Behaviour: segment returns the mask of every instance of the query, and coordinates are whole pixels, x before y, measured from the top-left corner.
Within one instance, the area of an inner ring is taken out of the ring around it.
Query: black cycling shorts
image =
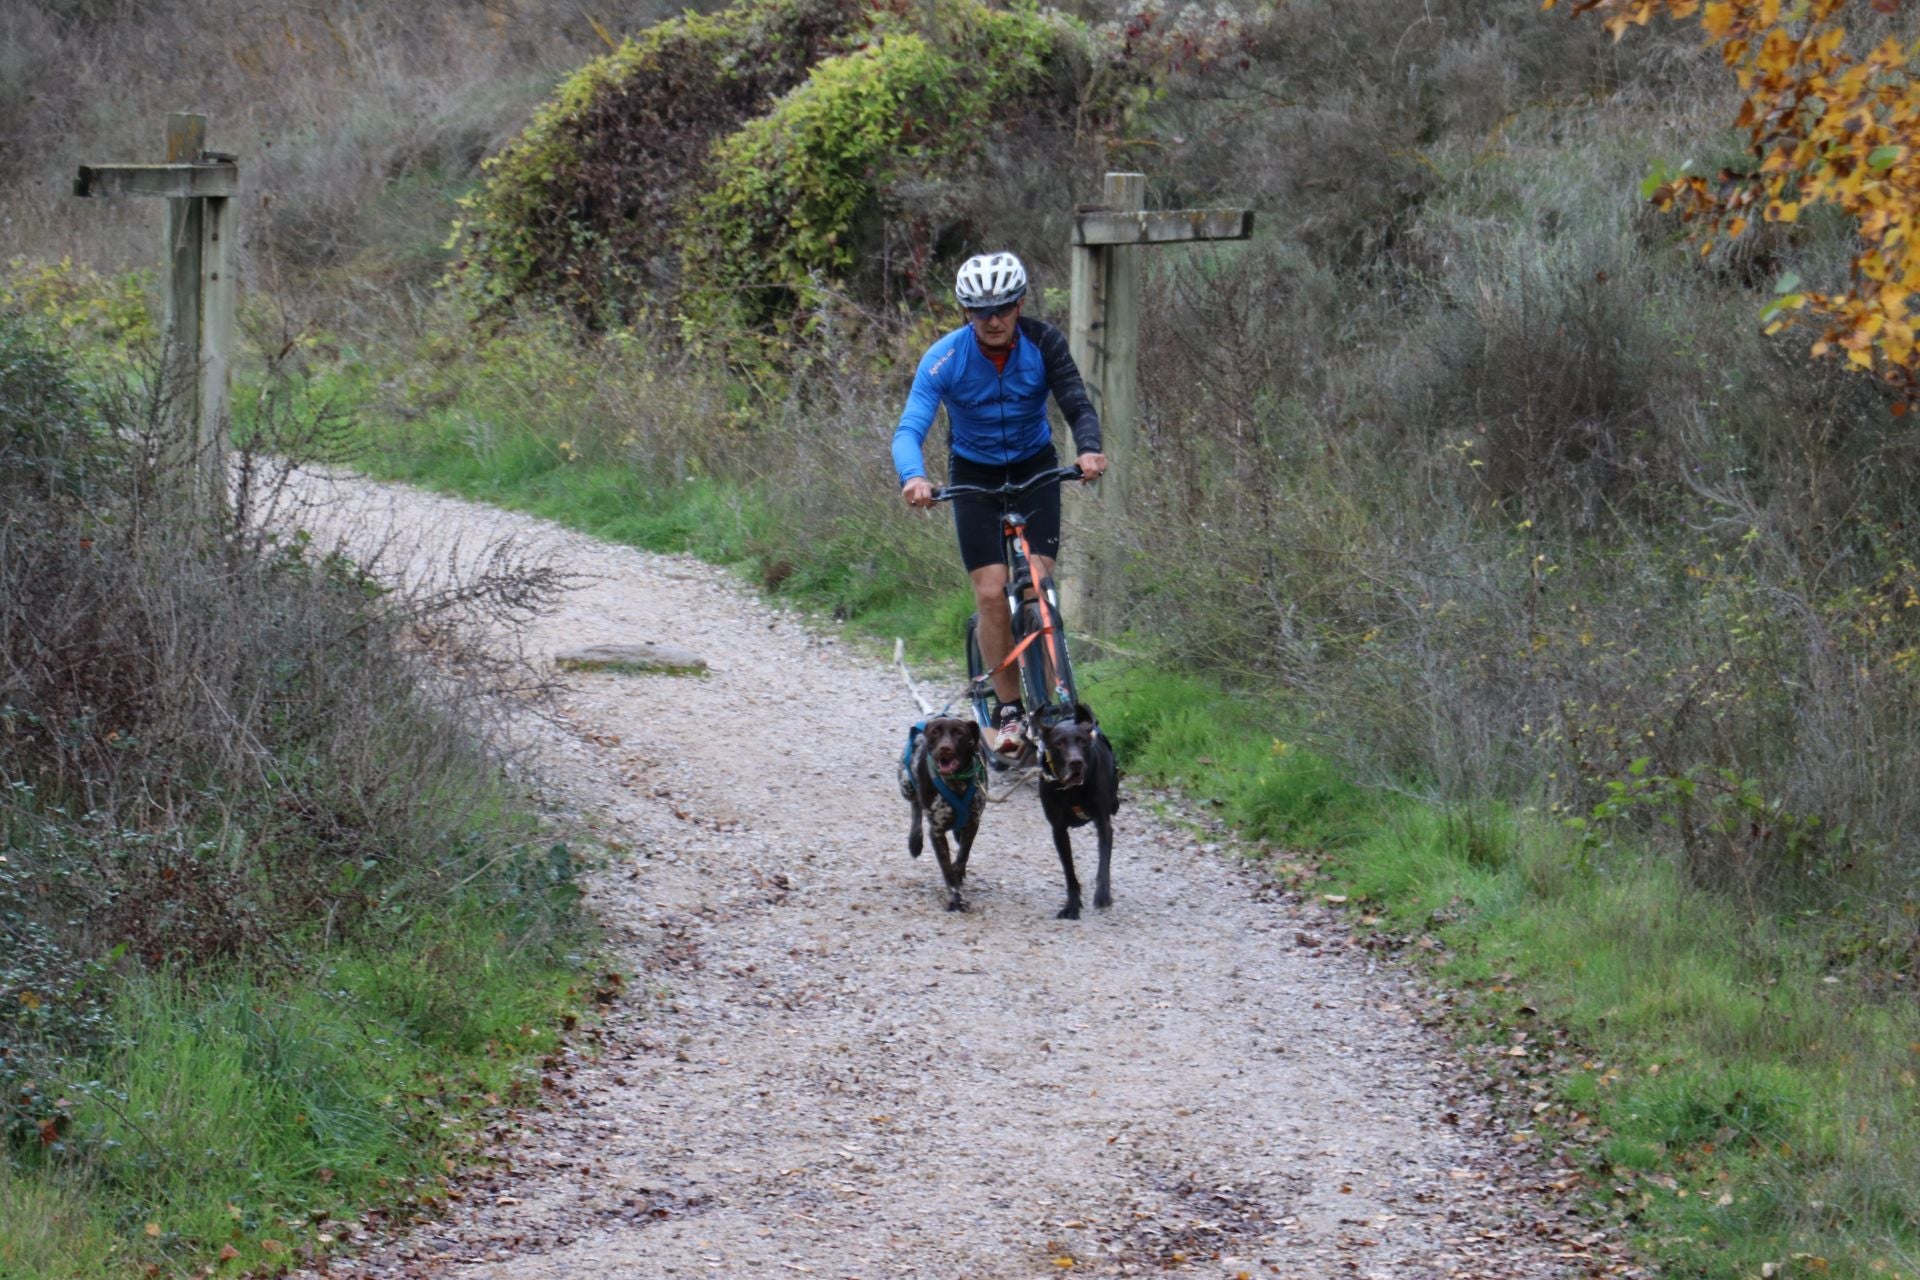
[[[970,495],[955,498],[952,502],[956,533],[964,565],[968,571],[1003,563],[999,500]],[[1048,483],[1016,500],[1015,511],[1027,516],[1026,535],[1029,554],[1057,560],[1061,537],[1061,485]],[[1060,465],[1051,443],[1027,457],[1005,465],[985,465],[953,454],[950,458],[950,483],[991,487],[1024,480]]]

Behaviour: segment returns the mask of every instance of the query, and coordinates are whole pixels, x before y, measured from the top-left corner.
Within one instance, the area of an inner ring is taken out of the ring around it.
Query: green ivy
[[[1026,2],[1005,10],[974,0],[746,0],[714,15],[691,14],[660,24],[569,76],[520,137],[487,164],[487,179],[455,226],[453,282],[484,310],[525,301],[559,307],[593,328],[621,328],[644,316],[678,316],[691,334],[730,346],[734,337],[786,331],[823,298],[844,287],[869,304],[923,296],[936,259],[973,238],[980,158],[992,139],[1032,121],[1070,132],[1088,110],[1087,29],[1072,19]]]
[[[714,15],[690,13],[657,25],[569,75],[522,133],[487,165],[483,188],[468,198],[447,246],[458,254],[449,280],[485,309],[522,299],[561,306],[591,325],[630,321],[643,294],[669,286],[675,269],[668,236],[689,187],[700,182],[712,143],[764,109],[775,97],[801,81],[813,63],[902,20],[894,8],[874,0],[746,0]]]
[[[1063,38],[1077,29],[1030,6],[1002,12],[963,3],[949,6],[929,33],[898,33],[816,65],[807,80],[713,149],[713,180],[679,228],[688,320],[696,332],[776,324],[811,304],[902,214],[900,193],[911,184],[950,183],[963,176],[987,137],[1045,78]],[[936,229],[920,226],[917,230],[923,250]]]

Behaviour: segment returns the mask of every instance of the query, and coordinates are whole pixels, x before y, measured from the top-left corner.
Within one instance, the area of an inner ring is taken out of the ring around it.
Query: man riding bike
[[[1023,480],[1058,465],[1045,403],[1050,393],[1070,426],[1084,482],[1091,483],[1107,470],[1098,420],[1064,336],[1056,327],[1020,314],[1029,283],[1023,265],[1012,253],[1001,252],[970,257],[958,271],[954,293],[968,323],[938,340],[921,359],[891,445],[905,503],[914,508],[932,507],[934,490],[924,471],[923,445],[938,408],[944,404],[949,418],[950,483],[992,487]],[[988,669],[997,667],[1013,645],[999,513],[991,502],[977,496],[954,499],[954,520],[962,559],[972,583],[979,617],[978,639]],[[1026,528],[1035,581],[1051,574],[1060,546],[1061,503],[1057,484],[1037,489]],[[1025,744],[1017,672],[1010,668],[995,672],[994,750],[1016,755]]]

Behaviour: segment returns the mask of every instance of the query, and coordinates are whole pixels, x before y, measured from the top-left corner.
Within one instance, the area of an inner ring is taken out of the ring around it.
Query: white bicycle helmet
[[[1028,285],[1027,275],[1020,260],[1009,251],[973,256],[961,266],[956,279],[955,296],[961,306],[968,309],[995,308],[1017,301],[1026,293]]]

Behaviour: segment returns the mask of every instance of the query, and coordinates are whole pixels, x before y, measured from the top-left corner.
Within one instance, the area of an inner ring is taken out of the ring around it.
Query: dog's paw
[[[1112,903],[1112,896],[1110,892],[1103,891],[1099,891],[1095,893],[1094,902],[1094,906],[1098,909],[1106,909],[1110,907]]]
[[[1059,911],[1056,915],[1055,919],[1072,920],[1077,920],[1081,918],[1081,909],[1078,903],[1070,903]]]
[[[958,896],[950,897],[947,907],[948,912],[967,913],[969,910],[968,904]]]

